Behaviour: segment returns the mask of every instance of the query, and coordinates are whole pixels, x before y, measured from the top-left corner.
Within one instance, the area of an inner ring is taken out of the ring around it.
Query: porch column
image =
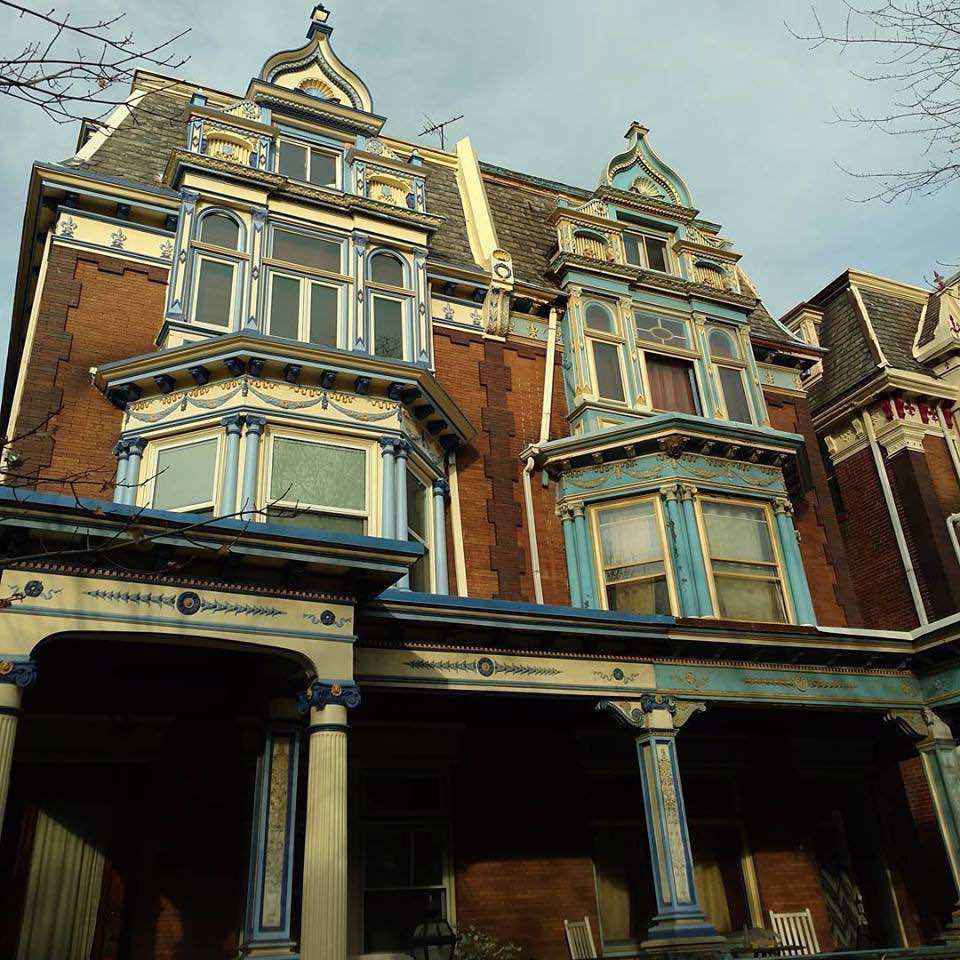
[[[244,463],[241,496],[241,512],[253,512],[256,508],[260,442],[266,421],[264,417],[252,416],[246,416]]]
[[[140,469],[145,442],[142,438],[136,437],[127,441],[128,457],[125,483],[124,498],[121,502],[134,506],[137,502],[140,479]]]
[[[778,499],[774,503],[777,530],[780,549],[783,556],[797,622],[806,625],[816,625],[816,618],[797,538],[797,533],[793,520],[794,511],[791,502],[786,499]]]
[[[226,427],[226,438],[223,480],[221,492],[221,515],[232,516],[237,512],[237,497],[239,462],[240,436],[244,417],[238,413],[223,418],[221,422]]]
[[[347,850],[347,756],[346,751],[347,709],[355,707],[360,703],[360,691],[353,682],[315,681],[300,699],[301,709],[309,709],[310,724],[307,730],[309,741],[302,894],[300,960],[346,960],[348,919],[347,912],[348,855]]]
[[[37,672],[36,663],[23,658],[5,658],[0,655],[0,837],[2,833],[6,801],[9,792],[10,772],[23,690],[35,681]]]
[[[915,740],[921,760],[958,898],[950,921],[943,934],[943,939],[955,943],[960,941],[960,766],[957,755],[957,744],[948,725],[931,710],[925,708],[921,710],[890,711],[885,718],[897,724],[903,732]]]
[[[395,468],[395,454],[396,440],[392,437],[382,437],[379,442],[381,447],[382,461],[383,494],[382,505],[381,529],[383,537],[394,538],[396,529]]]
[[[433,541],[434,575],[437,594],[449,594],[449,587],[448,566],[446,544],[445,502],[450,490],[449,484],[446,479],[440,478],[433,481],[432,487],[434,516],[433,521]]]
[[[297,814],[297,790],[300,732],[296,723],[297,714],[292,700],[273,704],[265,732],[263,748],[258,762],[254,793],[250,862],[244,930],[243,954],[267,955],[277,960],[296,957],[296,945],[291,938],[291,915],[294,859],[293,840]]]
[[[397,540],[408,541],[407,488],[407,460],[411,447],[410,441],[402,437],[395,444],[395,501],[396,505],[395,528],[395,536]],[[405,572],[397,585],[399,589],[409,589],[409,573]]]
[[[700,610],[695,586],[690,569],[689,543],[686,532],[686,526],[679,500],[680,496],[679,484],[661,487],[661,495],[664,499],[667,518],[667,523],[672,559],[679,591],[681,609],[683,616],[700,616]]]
[[[114,502],[119,503],[125,503],[127,466],[129,453],[126,441],[121,440],[114,446],[113,451],[117,460],[117,468],[114,492]]]
[[[644,807],[657,907],[657,913],[641,947],[660,951],[683,950],[726,943],[718,934],[700,906],[695,885],[693,862],[680,779],[675,740],[677,732],[691,715],[706,708],[702,702],[678,701],[663,696],[645,694],[638,700],[619,701],[603,700],[597,707],[613,713],[617,719],[637,732],[635,738],[644,799]]]
[[[593,570],[594,565],[590,550],[590,542],[585,515],[585,506],[580,503],[572,506],[575,545],[578,563],[581,598],[581,605],[586,608],[595,608],[599,606],[595,593],[595,580]]]
[[[572,510],[568,505],[557,507],[557,515],[560,519],[563,535],[571,605],[580,608],[583,604],[574,528],[574,520]]]
[[[713,615],[713,604],[709,588],[704,557],[705,545],[701,542],[694,501],[698,489],[690,484],[679,484],[681,506],[691,563],[691,574],[694,584],[700,616],[709,617]]]

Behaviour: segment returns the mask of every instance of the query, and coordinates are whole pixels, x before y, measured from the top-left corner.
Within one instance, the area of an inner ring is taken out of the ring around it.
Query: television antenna
[[[427,126],[423,129],[419,135],[420,137],[431,134],[437,134],[439,137],[441,150],[445,150],[445,128],[449,125],[463,118],[464,115],[458,115],[440,123],[436,123],[428,116],[424,113],[424,117],[427,122]]]

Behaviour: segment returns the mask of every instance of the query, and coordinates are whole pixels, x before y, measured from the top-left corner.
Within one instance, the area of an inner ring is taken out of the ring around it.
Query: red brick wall
[[[23,459],[17,473],[37,476],[41,488],[68,494],[74,489],[82,495],[110,499],[116,466],[112,450],[121,429],[121,416],[90,383],[89,367],[152,350],[163,316],[167,271],[53,245],[39,308],[34,344],[25,373],[27,380],[16,424],[11,424],[11,436],[25,438],[12,446]]]
[[[951,514],[960,512],[960,485],[944,438],[935,436],[925,436],[924,441],[924,450],[935,493],[943,511],[944,519]]]
[[[818,622],[824,625],[838,626],[859,625],[862,620],[833,503],[827,486],[826,475],[810,418],[807,400],[793,400],[767,395],[767,404],[772,426],[776,429],[803,435],[806,441],[806,450],[813,487],[795,506],[795,522],[801,537],[801,552]]]
[[[457,461],[468,585],[470,596],[533,601],[534,595],[523,502],[520,451],[538,439],[542,409],[545,348],[530,345],[506,344],[459,331],[437,328],[433,334],[437,377],[479,432],[470,447],[458,451]],[[533,479],[533,494],[545,603],[569,603],[562,532],[554,511],[554,488],[543,489],[538,474]],[[559,363],[555,368],[551,436],[565,434]]]

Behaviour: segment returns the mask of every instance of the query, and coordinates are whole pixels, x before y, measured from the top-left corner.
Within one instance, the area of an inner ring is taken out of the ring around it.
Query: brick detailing
[[[470,596],[534,601],[534,594],[523,503],[520,451],[538,438],[542,406],[542,394],[545,348],[490,340],[464,332],[439,327],[433,332],[437,377],[479,432],[471,446],[457,452],[457,461],[468,585]],[[569,600],[562,532],[554,512],[555,494],[552,486],[544,490],[537,474],[532,485],[545,603],[567,604]],[[555,369],[551,437],[566,434],[559,363]]]
[[[935,492],[925,455],[915,450],[902,450],[888,461],[888,469],[895,483],[898,496],[898,505],[905,530],[909,530],[909,538],[915,566],[922,582],[924,602],[930,619],[938,619],[960,610],[960,573],[944,522],[945,518]]]
[[[934,490],[944,518],[955,513],[960,513],[960,484],[944,438],[937,436],[925,436],[924,441],[924,450]]]
[[[27,378],[16,423],[10,425],[11,435],[25,438],[12,446],[22,458],[19,473],[39,476],[38,487],[54,492],[71,493],[69,478],[75,478],[77,493],[98,498],[110,498],[115,467],[112,449],[121,428],[121,415],[90,385],[89,367],[154,349],[154,339],[162,322],[168,272],[162,270],[55,245],[51,247],[46,280],[41,296],[33,349],[20,375]]]
[[[795,505],[795,522],[801,538],[800,548],[818,622],[823,625],[840,626],[862,626],[862,617],[851,577],[846,551],[827,483],[826,474],[816,439],[806,400],[791,400],[766,396],[772,426],[776,429],[801,434],[804,438],[813,487]]]
[[[865,626],[877,629],[914,629],[918,623],[896,541],[870,449],[864,449],[836,464],[836,476],[846,508],[846,518],[841,526],[847,550],[852,578]]]

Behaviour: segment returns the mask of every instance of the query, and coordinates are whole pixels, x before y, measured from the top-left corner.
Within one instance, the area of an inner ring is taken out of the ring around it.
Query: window
[[[430,774],[367,774],[363,780],[362,870],[363,952],[395,952],[410,948],[414,928],[427,917],[438,916],[453,920],[450,901],[452,882],[448,848],[449,828],[446,811],[445,781],[439,776]]]
[[[715,327],[709,330],[707,339],[710,357],[716,371],[720,404],[719,414],[731,420],[751,424],[753,419],[744,379],[745,366],[742,360],[737,336],[734,332]]]
[[[600,507],[595,510],[595,534],[598,539],[607,609],[639,614],[671,614],[671,606],[665,559],[665,550],[659,507],[652,499],[613,507]]]
[[[278,154],[278,173],[289,178],[308,182],[317,186],[336,187],[338,183],[338,157],[334,153],[315,147],[289,140],[281,139]]]
[[[719,616],[734,620],[772,622],[786,622],[787,614],[781,577],[768,508],[724,501],[700,501]]]
[[[382,253],[372,256],[370,263],[370,280],[375,283],[406,289],[403,264],[399,259],[389,254]]]
[[[198,254],[196,262],[198,266],[194,297],[194,321],[197,323],[226,328],[230,326],[233,313],[234,303],[236,265],[234,263]]]
[[[213,213],[207,215],[202,219],[200,229],[200,238],[201,242],[231,250],[238,249],[240,242],[240,228],[237,222],[231,217],[222,213]]]
[[[354,534],[365,534],[367,530],[367,454],[365,449],[357,446],[338,445],[273,434],[270,439],[269,466],[269,480],[267,486],[268,510],[272,521],[292,526]]]
[[[640,311],[636,311],[634,316],[637,340],[657,345],[690,349],[688,325],[683,319]]]
[[[626,400],[622,359],[622,339],[617,318],[612,310],[604,304],[594,301],[586,304],[584,308],[584,318],[597,398],[624,404]]]
[[[215,510],[215,496],[218,470],[219,440],[216,436],[204,439],[157,446],[148,477],[152,476],[152,492],[151,505],[154,509],[214,515]]]
[[[343,246],[341,242],[281,227],[273,226],[270,238],[270,271],[267,289],[267,332],[274,336],[304,341],[324,346],[337,347],[343,281],[336,282],[341,275]]]
[[[623,238],[626,259],[629,264],[661,272],[670,272],[668,248],[666,238],[653,236],[626,233]]]
[[[402,360],[404,356],[403,320],[404,304],[402,300],[375,294],[372,298],[373,346],[375,355],[382,357]]]
[[[408,317],[412,315],[413,303],[413,292],[407,286],[407,269],[399,256],[388,252],[376,252],[369,258],[367,270],[367,280],[370,291],[371,346],[374,354],[381,357],[401,360],[406,358],[405,329]]]
[[[431,592],[430,561],[428,546],[428,537],[430,513],[430,493],[427,485],[408,469],[406,491],[408,534],[408,539],[422,544],[425,548],[423,556],[415,563],[410,572],[410,589],[419,592]]]
[[[697,393],[696,379],[693,362],[683,358],[647,353],[645,357],[646,378],[649,386],[651,406],[657,410],[678,412],[698,415],[700,411]]]

